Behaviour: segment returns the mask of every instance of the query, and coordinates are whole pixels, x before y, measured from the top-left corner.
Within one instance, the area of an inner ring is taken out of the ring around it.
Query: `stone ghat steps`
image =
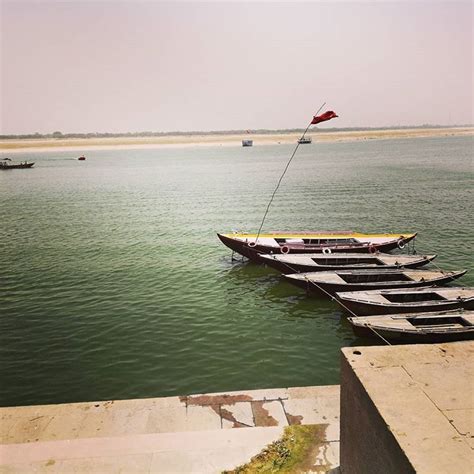
[[[127,435],[213,430],[252,427],[287,426],[293,424],[328,424],[327,435],[330,440],[339,440],[339,386],[322,386],[281,389],[258,390],[174,397],[51,405],[0,408],[0,444],[23,443],[69,439],[122,436]]]
[[[247,462],[265,446],[276,440],[282,435],[284,427],[270,427],[268,428],[245,428],[237,430],[215,430],[149,434],[54,441],[3,445],[0,449],[0,457],[1,461],[0,472],[7,473],[57,472],[62,473],[106,473],[113,472],[142,473],[157,472],[170,473],[207,472],[212,473],[234,468]]]
[[[339,386],[322,386],[281,389],[260,390],[162,398],[36,406],[0,408],[1,445],[0,450],[0,472],[141,472],[220,472],[246,463],[269,444],[281,437],[286,426],[297,424],[321,424],[324,437],[316,447],[314,455],[315,466],[338,466],[339,452]]]

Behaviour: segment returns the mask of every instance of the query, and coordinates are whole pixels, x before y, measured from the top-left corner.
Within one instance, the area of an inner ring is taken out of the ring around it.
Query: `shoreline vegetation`
[[[9,135],[0,136],[0,153],[54,151],[108,149],[120,149],[176,147],[215,146],[240,146],[243,139],[252,139],[255,145],[295,144],[304,130],[295,129],[290,130],[225,131],[221,132],[179,132],[163,133],[147,132],[123,134],[64,134],[57,132],[47,135],[25,135],[21,136]],[[405,139],[431,137],[462,136],[474,136],[474,125],[452,127],[430,126],[416,127],[349,129],[312,129],[305,135],[312,138],[314,142],[330,142],[393,139]]]

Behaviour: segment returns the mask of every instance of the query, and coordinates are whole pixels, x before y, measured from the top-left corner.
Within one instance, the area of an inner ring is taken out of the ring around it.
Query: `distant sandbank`
[[[265,145],[288,144],[296,143],[301,133],[276,133],[256,134],[251,134],[194,135],[173,135],[154,137],[125,137],[103,138],[55,139],[0,139],[0,152],[4,153],[27,152],[66,151],[70,150],[83,151],[99,149],[128,149],[174,147],[219,146],[240,146],[242,139],[253,139],[254,146]],[[330,142],[412,138],[458,136],[474,136],[474,127],[454,127],[452,128],[429,128],[395,129],[326,132],[322,130],[311,131],[306,135],[312,137],[314,142]]]

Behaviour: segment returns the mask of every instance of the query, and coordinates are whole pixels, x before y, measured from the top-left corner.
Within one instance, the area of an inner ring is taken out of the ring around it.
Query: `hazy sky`
[[[471,2],[313,2],[309,3],[237,2],[91,2],[1,1],[1,133],[127,131],[210,130],[305,127],[322,102],[328,102],[324,110],[334,109],[341,117],[323,126],[379,126],[425,124],[464,124],[473,122],[472,57],[473,27]]]

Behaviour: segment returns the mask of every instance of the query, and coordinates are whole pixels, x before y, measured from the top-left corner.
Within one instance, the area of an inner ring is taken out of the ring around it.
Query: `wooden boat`
[[[19,163],[10,163],[6,161],[12,161],[9,159],[5,159],[1,161],[0,162],[0,169],[7,170],[14,169],[31,168],[36,163],[32,162],[27,162],[27,161]]]
[[[313,292],[332,295],[337,292],[391,288],[411,288],[427,286],[440,285],[451,282],[465,274],[467,270],[452,272],[435,270],[341,270],[330,272],[315,272],[284,275],[286,280],[296,285]]]
[[[348,309],[358,315],[375,315],[399,313],[445,311],[450,310],[463,309],[474,310],[474,288],[447,287],[445,288],[394,289],[351,292],[337,293],[336,299],[343,307]]]
[[[360,252],[366,253],[385,252],[398,248],[404,248],[407,243],[416,237],[416,233],[394,234],[365,234],[353,232],[277,232],[262,234],[257,238],[257,234],[239,233],[235,232],[228,234],[217,234],[222,243],[234,251],[252,260],[259,262],[258,254],[324,253],[341,252],[347,253]]]
[[[395,255],[383,253],[368,254],[356,253],[332,253],[330,254],[308,254],[268,255],[262,254],[259,256],[262,262],[286,274],[294,273],[352,269],[374,269],[381,268],[385,269],[414,268],[420,267],[427,264],[434,259],[437,255],[405,255],[401,254]]]
[[[390,341],[402,343],[417,343],[440,342],[474,339],[474,311],[458,311],[453,311],[384,315],[365,317],[354,317],[348,318],[356,335],[362,337],[379,337],[377,334]]]
[[[298,141],[299,144],[311,144],[312,142],[312,138],[310,137],[302,137],[304,138],[300,138]]]

